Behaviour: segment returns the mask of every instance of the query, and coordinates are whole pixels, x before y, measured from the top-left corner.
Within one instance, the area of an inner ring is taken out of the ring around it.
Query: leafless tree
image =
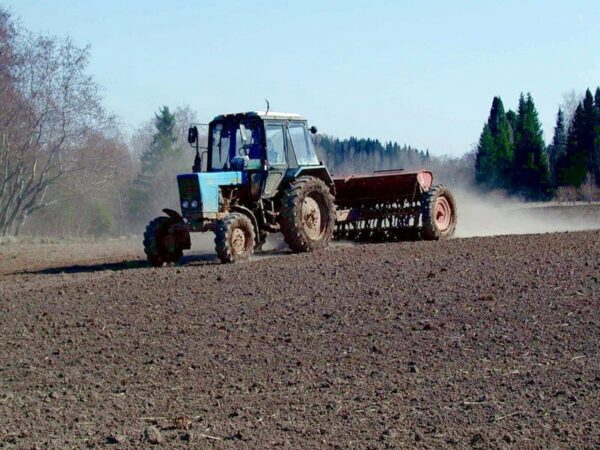
[[[582,101],[584,96],[582,93],[578,93],[574,90],[571,90],[563,94],[563,100],[560,107],[563,112],[566,126],[568,128],[572,121],[575,111],[577,107]]]
[[[81,151],[86,140],[105,125],[107,120],[102,106],[98,87],[87,72],[89,49],[76,47],[69,39],[63,40],[16,31],[7,14],[0,11],[0,56],[3,60],[0,88],[1,101],[0,110],[0,234],[18,234],[22,226],[30,215],[59,201],[62,195],[55,191],[52,197],[48,195],[52,187],[69,175],[98,169],[106,163],[101,152],[88,154]]]

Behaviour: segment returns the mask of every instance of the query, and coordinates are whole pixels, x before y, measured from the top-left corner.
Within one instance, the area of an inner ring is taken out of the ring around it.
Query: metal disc
[[[244,231],[236,227],[232,232],[231,237],[231,244],[233,252],[237,254],[243,253],[245,249],[246,243],[246,237]]]
[[[302,209],[302,223],[304,230],[309,238],[313,240],[318,240],[323,236],[324,232],[322,228],[322,222],[320,209],[318,204],[312,197],[306,197],[303,202]]]

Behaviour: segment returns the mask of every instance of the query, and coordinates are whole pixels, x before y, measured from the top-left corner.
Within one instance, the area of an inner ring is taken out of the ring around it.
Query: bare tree
[[[38,37],[22,32],[15,32],[8,16],[4,12],[0,23],[1,57],[6,60],[0,80],[0,92],[2,96],[0,111],[0,234],[18,234],[30,214],[60,201],[61,195],[58,191],[51,199],[48,194],[53,186],[70,174],[80,173],[90,169],[96,170],[106,162],[101,153],[83,156],[82,148],[86,138],[95,130],[101,129],[107,120],[101,104],[98,87],[87,72],[89,49],[76,47],[69,39],[63,40],[44,36]]]
[[[571,123],[576,109],[578,105],[582,102],[584,95],[581,93],[578,94],[574,89],[570,90],[570,91],[563,93],[563,100],[560,107],[563,112],[566,126],[568,128]]]

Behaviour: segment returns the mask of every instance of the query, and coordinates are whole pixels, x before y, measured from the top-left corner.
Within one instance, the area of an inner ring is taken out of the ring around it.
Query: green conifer
[[[513,145],[511,141],[511,126],[504,109],[502,101],[499,97],[494,97],[490,113],[488,120],[488,124],[494,141],[493,160],[493,184],[497,187],[505,188],[509,186],[510,182],[510,169],[514,155]]]
[[[576,109],[568,132],[566,153],[559,159],[557,170],[558,184],[564,186],[572,185],[570,186],[580,187],[585,180],[588,169],[588,154],[582,149],[581,138],[584,134],[585,122],[585,111],[581,102]]]
[[[494,140],[490,130],[490,125],[486,123],[480,136],[479,143],[477,149],[475,167],[476,172],[475,176],[477,183],[493,188],[492,183],[495,169],[494,158]]]
[[[543,198],[549,196],[550,184],[550,175],[547,155],[540,120],[531,95],[529,93],[526,98],[521,93],[517,117],[517,127],[515,135],[515,146],[513,170],[513,189],[517,192],[531,198]]]
[[[558,161],[563,158],[566,152],[567,142],[567,130],[565,125],[564,114],[561,108],[559,108],[556,121],[552,143],[549,147],[549,160],[553,184],[557,184],[557,169]]]
[[[132,212],[132,216],[137,217],[139,220],[146,219],[151,212],[152,206],[150,201],[153,196],[154,190],[158,188],[154,184],[161,167],[166,160],[177,156],[182,150],[175,145],[177,140],[175,133],[175,116],[172,114],[167,106],[163,106],[155,116],[154,124],[156,131],[149,146],[143,150],[140,159],[141,166],[134,182],[130,197],[129,206]]]

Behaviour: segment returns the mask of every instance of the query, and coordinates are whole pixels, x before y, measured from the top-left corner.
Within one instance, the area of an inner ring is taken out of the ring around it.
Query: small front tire
[[[217,222],[215,230],[215,249],[218,256],[222,263],[234,263],[248,260],[254,251],[255,239],[255,231],[251,221],[248,217],[241,213],[232,213]]]
[[[178,222],[171,218],[162,216],[154,219],[148,224],[144,233],[144,241],[143,239],[144,250],[151,265],[155,267],[160,267],[166,264],[179,262],[183,255],[183,250],[175,235],[170,232],[172,226]]]

